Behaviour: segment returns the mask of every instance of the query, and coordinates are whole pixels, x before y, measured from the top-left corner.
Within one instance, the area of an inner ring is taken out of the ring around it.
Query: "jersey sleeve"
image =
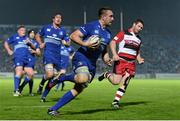
[[[45,29],[46,31],[45,27],[45,25],[43,28],[39,30],[38,34],[41,36],[44,36],[45,34]]]
[[[66,31],[65,28],[63,31],[64,35],[63,40],[65,40],[67,43],[70,39],[69,36]]]
[[[92,28],[90,24],[86,24],[82,26],[79,28],[79,29],[81,33],[83,33],[84,36],[87,36],[90,32],[91,28]]]
[[[14,36],[12,36],[5,41],[9,44],[15,43],[14,42]]]
[[[121,42],[124,38],[124,32],[122,31],[118,33],[113,39],[113,41],[115,41],[117,43]]]
[[[35,40],[35,43],[34,44],[36,49],[41,47],[39,45]]]

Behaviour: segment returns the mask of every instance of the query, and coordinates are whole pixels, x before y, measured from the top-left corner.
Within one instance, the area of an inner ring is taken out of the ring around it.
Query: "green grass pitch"
[[[114,97],[114,95],[118,86],[113,86],[106,80],[99,82],[95,79],[83,93],[81,94],[74,100],[58,111],[60,111],[60,115],[56,117],[52,117],[47,114],[47,110],[50,106],[54,105],[59,98],[67,91],[73,87],[73,84],[69,82],[66,82],[65,91],[61,91],[55,92],[53,89],[47,98],[47,102],[43,103],[40,102],[40,96],[36,94],[35,96],[31,97],[28,94],[28,85],[23,92],[23,96],[19,97],[13,97],[13,82],[11,78],[5,79],[0,78],[0,120],[8,120],[12,119],[21,120],[65,120],[103,120],[159,120],[157,119],[166,120],[180,120],[180,80],[170,80],[136,79],[132,79],[130,83],[126,93],[121,101],[121,108],[118,110],[113,110],[111,107],[111,103]],[[33,92],[35,93],[40,80],[41,79],[35,79]]]

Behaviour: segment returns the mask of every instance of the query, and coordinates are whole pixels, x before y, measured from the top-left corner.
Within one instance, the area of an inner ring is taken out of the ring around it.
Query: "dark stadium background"
[[[145,23],[145,26],[141,36],[143,41],[142,54],[145,59],[143,66],[139,65],[137,67],[137,73],[141,73],[144,74],[148,73],[152,74],[157,73],[180,73],[180,40],[179,42],[180,34],[180,17],[179,13],[180,9],[180,0],[0,0],[0,25],[7,25],[7,26],[0,28],[0,43],[9,36],[13,34],[16,30],[16,26],[20,24],[29,25],[34,25],[34,27],[39,29],[43,25],[51,23],[51,18],[53,14],[58,12],[62,13],[63,17],[63,25],[70,28],[68,32],[72,32],[74,28],[83,24],[84,20],[83,12],[86,11],[87,17],[87,22],[97,19],[97,11],[100,7],[107,6],[111,7],[113,9],[115,16],[115,20],[111,28],[113,36],[120,30],[120,12],[124,13],[123,14],[123,28],[129,27],[134,19],[139,18],[143,19]],[[11,61],[3,49],[1,53],[0,59],[4,61],[0,65],[6,65],[3,63],[10,63]],[[12,69],[11,64],[7,64],[11,65],[0,69],[1,72],[11,71]],[[104,65],[100,65],[97,72],[102,73],[100,72],[104,69]],[[6,27],[11,24],[13,26]],[[42,59],[39,59],[38,63],[42,63],[39,61]],[[42,68],[37,70],[43,70]],[[0,47],[2,47],[1,43]],[[41,66],[37,68],[41,68]]]
[[[81,25],[83,22],[83,11],[85,7],[87,14],[87,21],[90,21],[96,18],[97,8],[104,6],[109,6],[113,8],[115,13],[116,21],[113,26],[119,28],[119,12],[123,10],[124,16],[124,21],[125,27],[135,18],[140,17],[144,19],[145,23],[145,29],[149,31],[157,31],[166,32],[170,34],[180,33],[179,27],[180,25],[180,15],[178,15],[180,10],[180,0],[89,0],[34,0],[0,0],[0,16],[1,14],[0,24],[36,24],[34,25],[44,24],[48,23],[53,13],[58,12],[62,12],[64,20],[63,25]]]

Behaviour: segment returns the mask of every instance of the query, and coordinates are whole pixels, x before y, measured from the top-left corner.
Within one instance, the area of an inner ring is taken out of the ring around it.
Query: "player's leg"
[[[55,76],[55,80],[57,77],[57,82],[58,80],[58,79],[60,76],[65,74],[66,73],[66,69],[61,69],[60,72],[58,72]],[[61,83],[58,83],[55,88],[55,91],[58,91],[60,84]]]
[[[26,85],[28,83],[33,79],[34,73],[33,68],[29,67],[24,67],[24,72],[26,73],[26,77],[25,77],[23,82],[19,87],[19,92],[21,93],[23,89]]]
[[[55,105],[48,109],[48,113],[49,115],[53,115],[54,116],[58,114],[58,111],[57,110],[65,105],[71,101],[78,95],[83,91],[84,87],[83,85],[79,84],[75,84],[74,88],[69,91],[63,95]]]
[[[65,81],[68,81],[75,82],[75,77],[74,79],[75,75],[74,72],[66,75],[61,75],[58,80],[58,81],[52,79],[52,80],[48,82],[43,93],[41,98],[41,102],[45,102],[45,100],[47,96],[52,88],[53,87],[57,84],[59,84]]]
[[[65,90],[64,89],[65,83],[63,81],[61,84],[61,91]]]
[[[37,93],[40,94],[42,93],[43,88],[46,81],[51,79],[53,77],[54,73],[54,69],[53,64],[46,64],[45,67],[45,76],[44,74],[38,88]]]
[[[15,69],[14,82],[14,96],[19,96],[20,95],[19,90],[19,86],[21,78],[23,74],[23,67],[21,66],[16,66]]]
[[[128,85],[130,81],[131,78],[134,77],[135,71],[135,62],[131,62],[125,61],[124,60],[119,62],[121,63],[116,66],[116,70],[115,70],[117,74],[122,74],[123,76],[123,77],[121,81],[120,86],[115,95],[114,102],[113,100],[113,105],[119,104],[119,102],[125,93]],[[114,107],[116,107],[115,105]]]
[[[87,66],[80,66],[82,67],[78,67],[75,71],[76,75],[75,76],[75,82],[77,83],[81,83],[79,84],[85,83],[91,80],[91,76],[92,77]]]
[[[56,86],[54,90],[57,92],[60,86],[60,83],[59,83],[57,84],[56,85]]]
[[[33,91],[32,93],[34,82],[32,78],[29,83],[29,92],[30,96],[34,96]]]
[[[119,102],[125,93],[127,87],[131,78],[129,73],[126,72],[126,73],[123,77],[120,83],[120,86],[117,90],[115,94],[115,97],[113,102],[112,103],[112,107],[113,107],[117,109],[120,107]]]
[[[78,94],[82,92],[83,89],[87,87],[89,81],[90,83],[90,80],[93,80],[90,78],[95,76],[93,75],[91,77],[90,71],[89,73],[89,69],[86,65],[85,67],[86,64],[84,62],[84,65],[80,66],[80,67],[76,65],[75,66],[75,74],[74,78],[76,83],[73,89],[64,94],[65,95],[61,98],[60,99],[57,103],[48,110],[48,114],[51,115],[53,115],[54,112],[57,112],[57,110],[75,98]],[[92,73],[94,74],[96,72]],[[95,67],[94,70],[95,72]],[[75,62],[74,64],[76,64]]]

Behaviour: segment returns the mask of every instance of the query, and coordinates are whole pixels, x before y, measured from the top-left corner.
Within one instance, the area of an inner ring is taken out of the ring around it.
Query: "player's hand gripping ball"
[[[94,49],[98,48],[101,42],[101,38],[97,35],[93,35],[89,37],[88,40],[91,44],[92,45],[88,47]]]

